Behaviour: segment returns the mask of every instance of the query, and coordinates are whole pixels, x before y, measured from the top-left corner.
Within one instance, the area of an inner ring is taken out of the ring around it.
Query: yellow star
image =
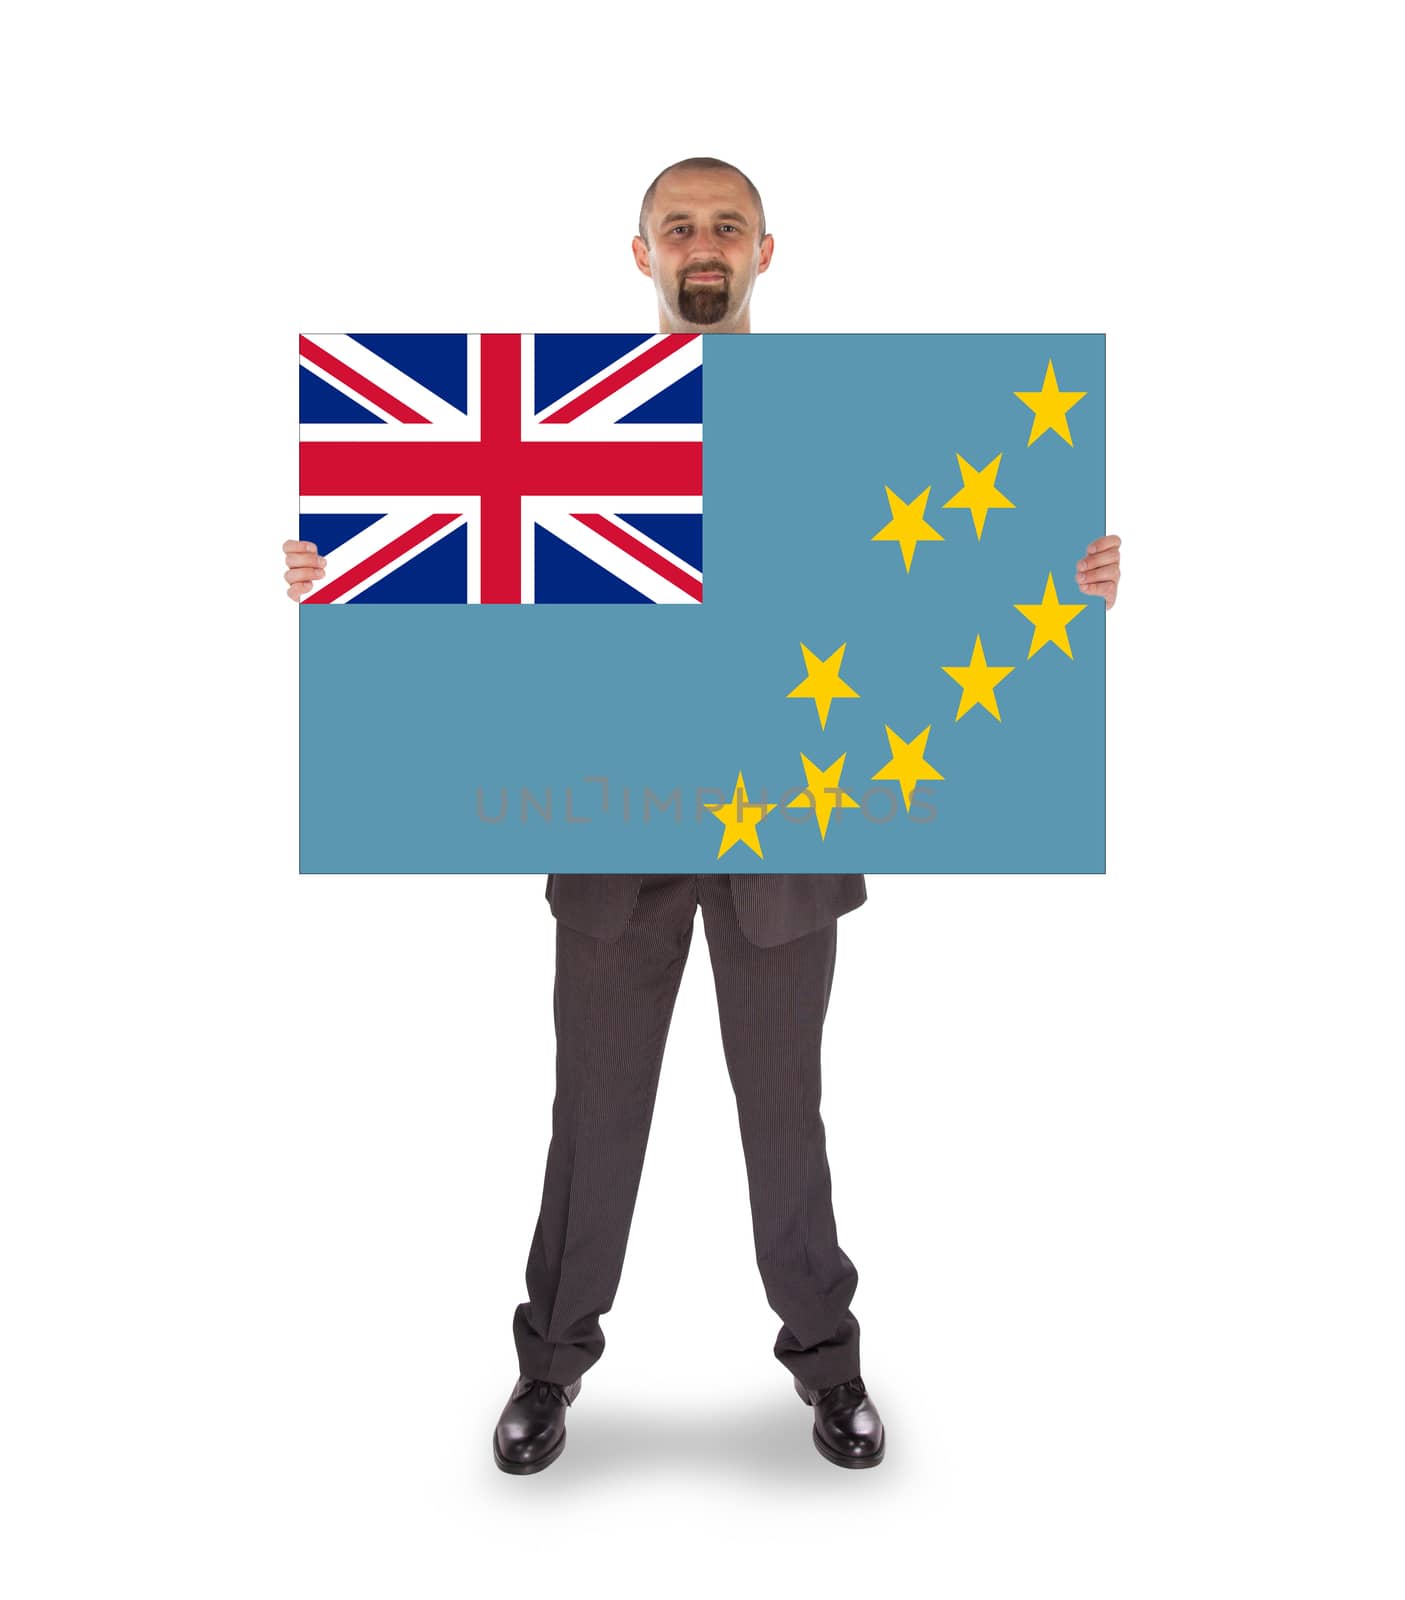
[[[891,519],[879,532],[872,536],[873,541],[894,541],[900,544],[906,569],[909,573],[917,542],[942,541],[943,536],[924,520],[924,510],[930,490],[930,484],[909,505],[885,485],[891,515]]]
[[[724,835],[718,853],[718,859],[738,841],[747,844],[759,857],[763,856],[756,834],[758,823],[775,807],[775,803],[753,802],[747,799],[743,777],[740,771],[731,802],[724,804],[705,803],[707,808],[724,823]],[[760,816],[748,819],[745,814],[748,810],[760,812]]]
[[[1030,408],[1034,415],[1027,445],[1032,445],[1045,431],[1052,430],[1073,446],[1067,419],[1067,412],[1085,396],[1086,392],[1059,391],[1052,361],[1050,359],[1041,391],[1015,392],[1015,396]]]
[[[1067,625],[1085,608],[1084,604],[1073,605],[1060,603],[1051,572],[1047,579],[1042,601],[1037,605],[1015,604],[1014,608],[1035,625],[1029,651],[1030,658],[1046,644],[1053,643],[1072,660],[1072,654],[1067,635]]]
[[[981,538],[986,514],[992,508],[1014,508],[1012,503],[994,485],[1002,455],[998,455],[979,472],[958,454],[957,459],[963,481],[963,488],[944,504],[944,508],[965,508],[971,511],[978,540]]]
[[[802,643],[801,647],[808,677],[787,694],[786,698],[811,698],[816,702],[821,728],[825,726],[831,704],[834,698],[859,698],[858,692],[842,681],[839,675],[846,645],[842,645],[823,662]]]
[[[925,760],[925,746],[930,730],[930,724],[909,742],[903,741],[892,728],[884,725],[890,746],[891,759],[873,775],[873,780],[896,780],[901,786],[906,810],[910,811],[912,796],[917,782],[922,779],[942,779],[943,775]]]
[[[795,796],[789,803],[789,809],[813,805],[822,839],[826,836],[828,823],[835,808],[859,808],[860,803],[840,788],[843,765],[846,757],[843,753],[829,768],[822,771],[801,751],[801,759],[805,769],[807,786],[806,792]]]
[[[973,706],[984,706],[999,722],[1000,713],[994,692],[996,687],[1014,668],[987,665],[979,635],[977,635],[970,663],[964,667],[943,666],[943,670],[962,687],[962,696],[955,720],[959,721]]]

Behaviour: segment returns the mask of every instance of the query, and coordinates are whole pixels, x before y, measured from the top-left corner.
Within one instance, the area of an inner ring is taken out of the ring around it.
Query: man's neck
[[[751,331],[749,302],[738,319],[717,324],[704,326],[695,326],[674,318],[667,311],[661,310],[659,328],[660,333],[747,333]]]

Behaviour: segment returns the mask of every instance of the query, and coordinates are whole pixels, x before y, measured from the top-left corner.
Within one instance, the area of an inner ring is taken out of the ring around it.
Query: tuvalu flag
[[[1104,863],[1104,604],[1078,591],[1074,563],[1105,529],[1104,336],[1095,334],[321,335],[300,339],[300,533],[327,556],[327,579],[303,599],[300,623],[301,868],[305,872],[1102,872]]]

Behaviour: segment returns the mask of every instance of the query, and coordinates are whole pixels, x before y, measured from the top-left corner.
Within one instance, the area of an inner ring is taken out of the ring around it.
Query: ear
[[[758,261],[758,275],[762,272],[766,271],[770,263],[774,244],[773,236],[768,233],[763,238],[761,242]]]
[[[647,247],[639,236],[635,236],[632,242],[632,248],[635,260],[639,270],[646,275],[652,277],[652,273],[649,261],[649,253]]]

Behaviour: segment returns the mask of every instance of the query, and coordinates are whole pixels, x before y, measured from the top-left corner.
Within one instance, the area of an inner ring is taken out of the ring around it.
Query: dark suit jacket
[[[731,876],[733,898],[742,932],[754,944],[765,947],[780,944],[814,931],[867,900],[864,875],[787,874],[783,875],[738,874]],[[641,875],[554,874],[548,877],[545,891],[554,915],[567,926],[609,942],[619,937],[630,919],[642,879]]]

